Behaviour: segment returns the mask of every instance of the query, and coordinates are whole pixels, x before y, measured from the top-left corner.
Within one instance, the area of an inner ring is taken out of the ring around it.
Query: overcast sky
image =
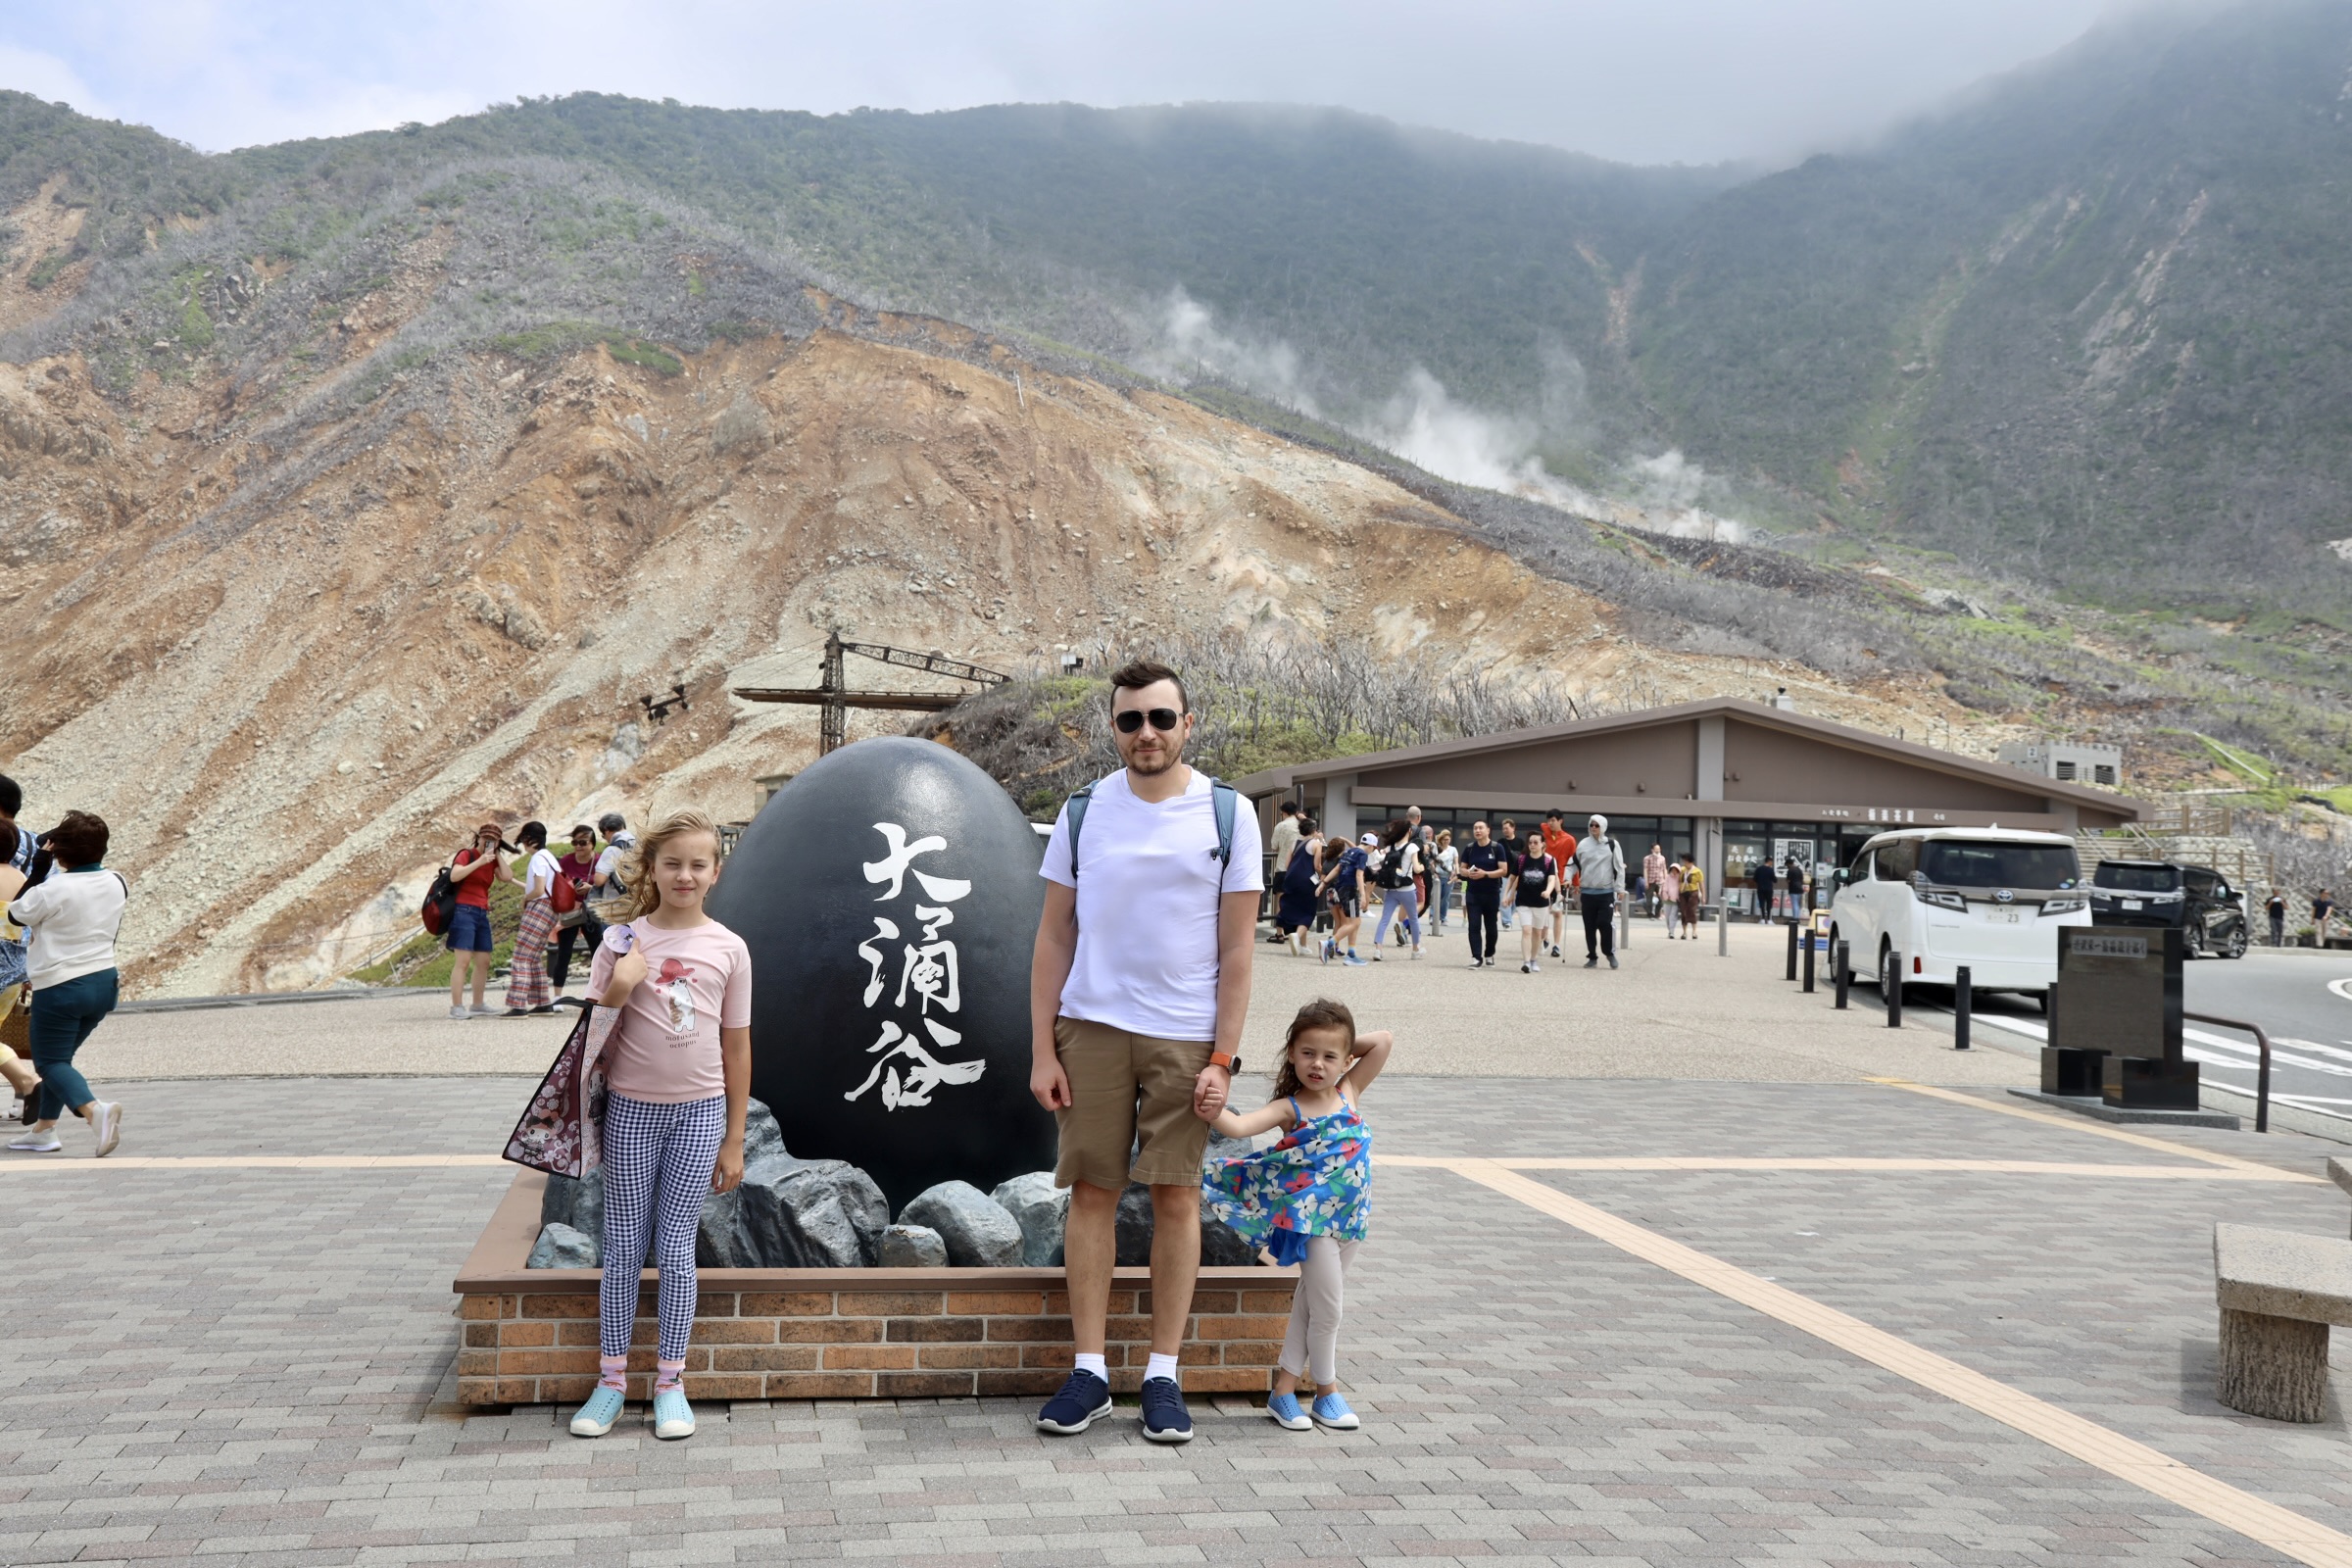
[[[1785,159],[1871,131],[1984,76],[2053,51],[2114,6],[2114,0],[1457,0],[1444,4],[1376,0],[0,0],[0,83],[101,116],[144,123],[207,150],[445,119],[503,99],[593,89],[718,106],[837,111],[863,106],[933,110],[995,102],[1069,100],[1101,105],[1227,100],[1334,104],[1474,134],[1539,141],[1634,162]]]

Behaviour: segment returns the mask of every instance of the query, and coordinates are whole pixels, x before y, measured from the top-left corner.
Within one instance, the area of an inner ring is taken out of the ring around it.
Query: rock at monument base
[[[1149,1266],[1155,1221],[1150,1187],[1131,1183],[1122,1193],[1117,1210],[1115,1262],[1121,1266]],[[1227,1224],[1204,1213],[1201,1218],[1201,1265],[1206,1266],[1245,1266],[1258,1263],[1257,1251]]]
[[[1055,1187],[1054,1173],[1043,1171],[1016,1176],[999,1185],[990,1197],[1012,1215],[1021,1230],[1023,1264],[1030,1266],[1061,1266],[1064,1262],[1064,1234],[1070,1196],[1069,1189]]]
[[[921,1225],[891,1225],[882,1232],[879,1249],[879,1264],[886,1268],[935,1268],[949,1266],[949,1255],[944,1240],[937,1231]]]
[[[863,1171],[841,1160],[802,1160],[787,1152],[778,1123],[765,1105],[754,1099],[747,1108],[745,1177],[735,1192],[710,1196],[705,1203],[697,1238],[697,1264],[711,1267],[864,1267],[877,1261],[880,1235],[890,1218],[881,1191]]]
[[[603,1174],[600,1168],[581,1180],[553,1174],[548,1176],[543,1194],[540,1217],[542,1225],[563,1224],[589,1236],[601,1239],[604,1190]]]
[[[596,1238],[561,1221],[544,1225],[524,1266],[529,1269],[570,1269],[600,1267],[600,1245]]]
[[[967,1182],[950,1180],[927,1189],[906,1204],[900,1216],[900,1224],[929,1227],[942,1237],[951,1264],[959,1267],[1013,1267],[1022,1264],[1023,1234],[1019,1222],[997,1201]]]

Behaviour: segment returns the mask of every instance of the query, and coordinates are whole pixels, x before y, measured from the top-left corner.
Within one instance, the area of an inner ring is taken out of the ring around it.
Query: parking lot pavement
[[[606,1441],[571,1440],[547,1407],[468,1415],[448,1404],[458,1335],[448,1281],[509,1179],[499,1167],[361,1170],[368,1154],[495,1149],[527,1079],[154,1081],[139,1088],[123,1152],[161,1160],[267,1150],[332,1162],[286,1170],[131,1165],[62,1157],[36,1172],[0,1164],[25,1224],[24,1257],[0,1290],[15,1351],[0,1378],[0,1562],[446,1563],[554,1556],[591,1563],[750,1562],[877,1556],[927,1563],[1485,1560],[1638,1563],[2284,1563],[2280,1519],[2305,1561],[2347,1561],[2352,1503],[2343,1418],[2287,1428],[2215,1406],[2210,1225],[2217,1216],[2341,1236],[2345,1200],[2316,1176],[2328,1146],[2287,1135],[2096,1131],[2070,1118],[1995,1113],[1997,1090],[1933,1096],[1880,1084],[1395,1076],[1368,1100],[1381,1150],[1373,1234],[1352,1280],[1342,1370],[1364,1431],[1286,1435],[1238,1398],[1197,1403],[1198,1440],[1177,1450],[1143,1444],[1129,1408],[1076,1440],[1038,1438],[1026,1400],[706,1407],[699,1438],[662,1446],[629,1419]],[[1950,1394],[1954,1377],[1994,1390],[1999,1419]],[[2135,1471],[2114,1457],[2154,1450],[2178,1463]],[[2063,1445],[2090,1430],[2089,1460]]]

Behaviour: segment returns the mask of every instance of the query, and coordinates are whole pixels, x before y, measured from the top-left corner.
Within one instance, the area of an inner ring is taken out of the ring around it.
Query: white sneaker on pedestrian
[[[448,1016],[451,1021],[463,1021],[472,1016],[467,1008],[462,1004],[453,1004],[449,1009]]]
[[[122,1109],[120,1103],[99,1102],[93,1105],[88,1120],[97,1141],[94,1157],[103,1157],[112,1152],[119,1146]]]
[[[483,1004],[477,1004],[468,1008],[468,1015],[472,1017],[480,1017],[497,1016],[501,1014],[502,1009]]]
[[[54,1129],[43,1131],[30,1129],[6,1146],[10,1151],[45,1152],[61,1151],[62,1143]]]

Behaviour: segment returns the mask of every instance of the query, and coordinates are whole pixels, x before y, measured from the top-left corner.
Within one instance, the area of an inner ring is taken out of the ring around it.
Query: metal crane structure
[[[845,744],[847,710],[852,708],[892,710],[935,711],[947,710],[974,695],[973,691],[849,691],[844,670],[845,656],[853,654],[880,662],[972,683],[983,689],[1009,681],[1008,674],[936,653],[923,654],[882,645],[844,641],[836,627],[827,638],[819,686],[812,688],[735,687],[732,694],[747,701],[801,704],[820,707],[820,757]]]

